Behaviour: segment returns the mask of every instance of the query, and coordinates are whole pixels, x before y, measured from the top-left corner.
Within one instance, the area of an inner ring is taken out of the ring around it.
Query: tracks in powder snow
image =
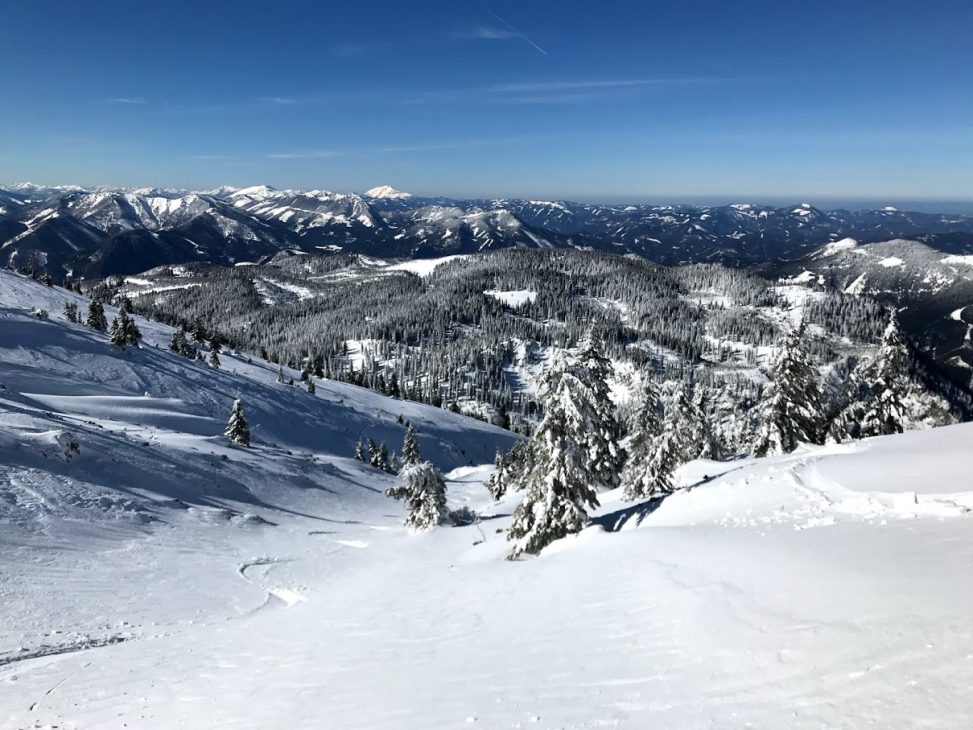
[[[307,601],[309,597],[301,590],[272,583],[270,579],[270,574],[276,566],[297,561],[292,558],[259,557],[238,565],[237,573],[242,580],[265,591],[266,597],[263,603],[247,613],[251,614],[274,606],[288,608]],[[365,549],[371,546],[369,542],[357,539],[330,539],[341,547],[325,553],[321,557],[336,554],[349,548],[358,549]],[[332,535],[331,531],[311,531],[308,535],[323,534]]]
[[[79,652],[120,643],[128,640],[128,637],[113,635],[100,638],[86,638],[79,641],[66,644],[42,645],[32,649],[24,649],[17,652],[11,652],[0,656],[0,668],[39,658],[50,657]]]
[[[266,600],[255,611],[275,605],[289,607],[308,600],[306,596],[295,589],[268,584],[268,575],[275,566],[293,561],[285,559],[278,559],[265,557],[256,559],[244,563],[240,565],[237,572],[243,580],[264,590],[267,595]]]

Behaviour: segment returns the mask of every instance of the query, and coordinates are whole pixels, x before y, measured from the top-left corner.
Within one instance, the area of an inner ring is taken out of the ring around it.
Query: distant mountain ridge
[[[819,286],[855,297],[865,296],[894,307],[904,327],[919,346],[950,371],[956,382],[968,387],[973,383],[973,255],[948,252],[921,242],[909,240],[892,240],[864,245],[851,238],[824,245],[797,260],[765,264],[760,268],[764,274],[785,282]]]
[[[361,194],[317,190],[279,190],[262,185],[245,188],[223,187],[207,191],[143,188],[89,190],[75,186],[44,187],[27,183],[0,189],[0,266],[47,271],[57,278],[64,275],[95,277],[135,273],[160,265],[205,261],[224,264],[265,260],[282,251],[359,253],[384,257],[426,258],[515,247],[578,248],[639,255],[666,265],[706,261],[737,266],[799,257],[819,246],[851,237],[864,243],[905,238],[917,240],[948,254],[973,254],[973,216],[904,212],[891,207],[871,210],[821,210],[807,203],[779,207],[745,204],[710,206],[664,205],[605,205],[560,201],[502,199],[474,200],[417,197],[382,185]]]

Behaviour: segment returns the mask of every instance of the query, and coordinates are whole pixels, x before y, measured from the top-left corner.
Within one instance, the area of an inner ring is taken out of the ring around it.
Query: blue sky
[[[228,183],[358,190],[385,183],[419,194],[550,197],[597,200],[762,199],[971,199],[973,191],[973,2],[815,1],[546,2],[268,2],[199,0],[160,3],[33,0],[4,4],[0,40],[4,60],[0,144],[0,181],[205,187]]]

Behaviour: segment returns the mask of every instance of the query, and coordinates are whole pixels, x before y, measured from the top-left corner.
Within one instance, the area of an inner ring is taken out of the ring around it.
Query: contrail
[[[523,40],[543,55],[547,55],[549,53],[506,20],[491,10],[487,10],[491,15],[511,32]]]

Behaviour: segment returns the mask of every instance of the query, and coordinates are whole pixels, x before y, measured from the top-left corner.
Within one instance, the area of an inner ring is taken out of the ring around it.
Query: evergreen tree
[[[526,478],[526,495],[521,505],[515,511],[507,538],[515,543],[509,557],[513,559],[525,552],[536,553],[552,542],[583,529],[589,522],[587,508],[599,506],[592,485],[598,483],[598,477],[587,451],[591,414],[586,407],[590,396],[585,385],[565,363],[562,358],[545,376],[545,414],[532,439],[533,466]]]
[[[215,369],[219,369],[221,364],[218,354],[218,349],[211,349],[207,362],[208,362],[209,366]]]
[[[663,426],[660,400],[657,388],[650,377],[645,377],[640,403],[630,425],[631,436],[628,447],[628,458],[622,476],[623,498],[629,501],[633,501],[653,496],[657,494],[671,492],[671,485],[667,480],[668,475],[660,467],[665,464],[659,460]]]
[[[585,387],[581,392],[587,401],[589,411],[587,427],[585,431],[585,445],[594,479],[594,483],[608,489],[618,486],[625,456],[620,444],[621,428],[616,416],[615,405],[611,399],[608,381],[614,372],[611,362],[604,354],[604,346],[599,336],[593,331],[587,336],[578,359],[577,377]]]
[[[710,439],[704,415],[693,392],[692,385],[684,384],[678,388],[669,407],[666,412],[667,427],[672,427],[676,434],[679,453],[678,457],[681,464],[700,457],[705,450]]]
[[[511,421],[508,409],[506,403],[501,403],[498,407],[494,421],[494,425],[496,425],[509,431],[511,427]]]
[[[123,311],[119,311],[118,315],[113,319],[110,330],[110,341],[113,346],[123,350],[128,341],[127,326],[129,319],[127,314]]]
[[[125,317],[121,322],[121,328],[123,331],[126,344],[137,347],[142,336],[135,322],[134,318],[130,317],[124,312],[119,313]]]
[[[194,322],[191,331],[193,341],[198,344],[205,344],[206,340],[206,331],[202,323],[201,319],[197,318]]]
[[[359,438],[356,446],[355,453],[355,459],[365,463],[365,453],[363,441]]]
[[[389,471],[389,454],[387,446],[385,442],[382,442],[379,447],[375,466],[384,471]]]
[[[623,498],[630,501],[667,495],[673,493],[672,474],[682,461],[680,457],[682,445],[677,432],[673,430],[668,422],[664,422],[663,430],[659,437],[647,445],[647,452],[641,456],[642,469],[637,473],[631,471],[632,477],[624,483]]]
[[[499,450],[495,454],[494,471],[487,481],[485,485],[495,501],[499,501],[506,493],[508,484],[506,469],[503,456]]]
[[[446,500],[446,485],[441,473],[430,462],[420,462],[415,464],[406,464],[400,472],[397,485],[387,490],[385,494],[395,499],[406,502],[409,512],[404,525],[416,533],[428,530],[443,523],[447,517]]]
[[[186,339],[185,329],[180,324],[174,331],[171,338],[169,349],[178,354],[191,357],[195,355],[195,351]]]
[[[402,451],[402,457],[403,463],[407,465],[416,464],[422,461],[420,451],[417,435],[415,430],[411,423],[407,427],[405,434]]]
[[[498,452],[495,461],[495,471],[484,484],[496,501],[511,491],[522,491],[527,485],[527,477],[531,470],[533,462],[530,442],[524,441],[518,441],[504,454]]]
[[[910,384],[908,376],[910,355],[901,334],[896,315],[892,313],[883,335],[881,347],[874,364],[867,372],[868,398],[864,405],[860,426],[861,437],[902,433],[907,420],[907,408],[904,402],[909,398]]]
[[[695,390],[692,406],[698,420],[699,427],[698,436],[700,447],[694,458],[702,458],[721,461],[724,457],[724,450],[711,424],[710,415],[710,403],[705,389],[701,387]]]
[[[377,466],[378,462],[378,450],[376,445],[372,439],[368,437],[367,442],[368,463],[372,466]]]
[[[108,328],[103,305],[96,300],[92,300],[89,304],[86,325],[100,332],[105,332]]]
[[[284,384],[284,374],[283,370],[282,365],[278,365],[278,370],[276,380],[277,384],[278,383]]]
[[[522,440],[515,443],[507,453],[503,456],[504,474],[507,492],[524,490],[527,485],[527,478],[533,468],[534,461],[531,442]]]
[[[820,419],[820,397],[813,367],[807,347],[805,327],[803,321],[787,338],[773,370],[770,383],[765,387],[760,408],[761,422],[757,437],[752,447],[753,455],[760,456],[792,452],[802,442],[816,443],[818,439],[818,423]]]
[[[78,309],[76,304],[72,302],[66,302],[64,305],[64,313],[69,322],[74,323],[79,323],[79,318]]]
[[[119,306],[119,311],[124,313],[128,315],[134,313],[134,308],[132,302],[128,296],[122,296]]]
[[[230,417],[225,431],[225,435],[231,442],[245,446],[249,446],[251,442],[250,429],[243,408],[241,399],[236,399],[233,404]]]
[[[313,377],[308,377],[307,384],[307,393],[312,395],[316,393],[316,387],[313,381]]]

